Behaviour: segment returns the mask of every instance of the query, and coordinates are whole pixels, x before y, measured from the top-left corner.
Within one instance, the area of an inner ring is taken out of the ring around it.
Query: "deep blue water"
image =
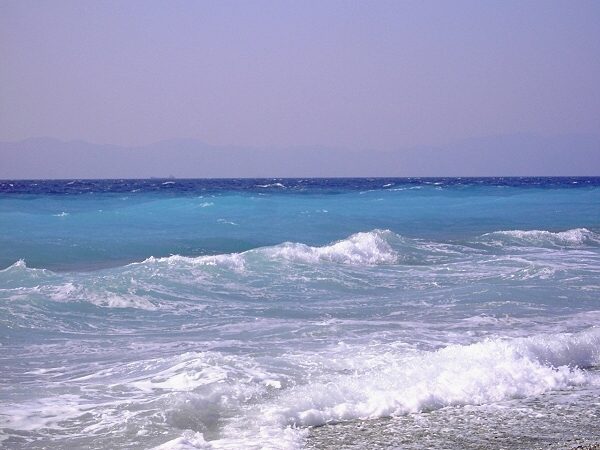
[[[0,445],[9,448],[376,448],[566,448],[569,442],[598,440],[600,373],[600,178],[500,178],[152,180],[100,180],[0,181],[0,365]]]
[[[6,267],[22,258],[29,266],[65,270],[114,266],[155,256],[178,254],[191,256],[237,252],[288,241],[322,245],[357,232],[375,229],[389,229],[404,236],[447,240],[471,238],[495,230],[528,229],[563,230],[582,226],[597,227],[600,222],[599,196],[600,178],[537,178],[327,179],[89,180],[29,181],[0,181],[0,267]]]

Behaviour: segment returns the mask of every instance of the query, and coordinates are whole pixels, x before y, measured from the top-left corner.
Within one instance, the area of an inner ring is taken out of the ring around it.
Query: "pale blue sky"
[[[600,1],[212,1],[0,1],[0,141],[42,136],[130,146],[174,138],[198,138],[210,144],[279,148],[316,145],[329,148],[391,150],[422,145],[438,145],[474,137],[525,132],[547,136],[568,133],[599,133],[600,117]]]

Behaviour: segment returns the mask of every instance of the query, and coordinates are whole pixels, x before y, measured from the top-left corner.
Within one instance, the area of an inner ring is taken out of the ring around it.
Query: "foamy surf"
[[[424,289],[454,280],[466,283],[479,283],[483,280],[513,281],[566,279],[575,280],[582,275],[593,276],[598,258],[593,252],[581,253],[582,246],[594,241],[598,235],[588,230],[580,229],[556,233],[546,232],[495,232],[483,236],[484,247],[477,242],[452,243],[408,238],[386,230],[377,229],[353,234],[344,239],[320,246],[291,242],[235,253],[199,256],[149,257],[143,261],[120,267],[85,273],[56,273],[45,269],[29,268],[22,259],[0,272],[0,291],[10,299],[37,298],[44,301],[89,303],[104,308],[131,308],[143,310],[183,310],[192,307],[192,303],[220,292],[224,283],[233,287],[233,297],[255,298],[264,294],[263,286],[268,286],[274,276],[289,280],[279,285],[289,294],[293,288],[318,292],[332,283],[359,293],[370,286],[369,277],[385,275],[380,281],[383,294],[391,288],[410,287]],[[567,246],[551,246],[556,252],[540,252],[557,239],[571,244]],[[518,253],[511,254],[512,243],[518,237]],[[181,302],[164,301],[167,294]],[[584,284],[583,288],[594,290],[594,284]]]
[[[439,409],[447,406],[474,405],[499,402],[507,399],[537,396],[549,391],[567,389],[589,383],[597,385],[600,379],[582,369],[600,364],[600,330],[594,329],[577,335],[543,336],[512,340],[490,340],[466,346],[452,345],[434,352],[405,356],[392,359],[384,355],[381,366],[350,376],[345,376],[293,389],[291,393],[277,400],[277,405],[268,410],[268,414],[276,416],[280,422],[295,426],[311,426],[346,420],[369,419]]]
[[[235,269],[243,269],[247,260],[259,258],[267,260],[291,261],[307,263],[332,262],[342,264],[363,265],[392,264],[398,260],[398,253],[392,248],[390,241],[401,238],[388,230],[372,230],[374,231],[356,233],[346,238],[324,246],[312,246],[302,243],[286,242],[275,246],[259,248],[240,253],[194,257],[186,257],[178,255],[161,258],[150,257],[142,263],[164,263],[173,264],[182,263],[211,266],[219,265]]]
[[[343,264],[365,265],[386,264],[392,264],[398,261],[398,254],[392,247],[389,241],[397,236],[388,230],[375,230],[370,232],[357,233],[343,240],[321,247],[315,247],[297,243],[285,243],[278,246],[263,249],[258,251],[269,258],[312,263],[317,263],[321,261],[333,262]]]
[[[189,430],[180,437],[161,444],[157,449],[185,449],[266,448],[283,449],[302,448],[308,427],[358,420],[367,420],[436,410],[450,406],[494,404],[513,399],[537,397],[549,392],[580,388],[586,386],[600,387],[600,376],[586,369],[600,364],[600,329],[594,328],[577,334],[545,335],[515,339],[492,339],[468,345],[451,345],[432,352],[399,352],[396,347],[378,348],[347,346],[334,349],[330,355],[286,355],[287,371],[279,375],[264,370],[259,377],[251,363],[247,365],[254,380],[244,379],[243,370],[236,375],[223,374],[212,380],[206,378],[207,383],[214,383],[212,407],[226,407],[218,398],[234,398],[243,415],[227,421],[216,439],[207,439],[201,432]],[[335,369],[328,374],[302,373],[302,368],[322,359],[332,358]],[[166,383],[170,390],[177,383],[184,392],[189,390],[188,382],[181,384],[181,365],[173,367],[171,379],[162,371],[160,389]],[[263,379],[278,376],[289,380],[283,389],[269,390]],[[232,387],[224,390],[218,385],[223,376],[243,381],[238,387]],[[197,414],[202,418],[202,404],[196,399]],[[183,402],[182,406],[187,414],[195,414]],[[363,357],[368,363],[362,366],[356,355]],[[244,398],[252,399],[246,408]],[[203,399],[212,397],[204,393]]]
[[[547,246],[571,246],[594,245],[600,244],[600,235],[585,228],[578,228],[563,231],[555,232],[544,230],[516,230],[498,231],[486,234],[483,237],[499,244],[505,243],[515,245],[528,245],[544,247]]]
[[[136,412],[144,405],[154,408],[162,404],[167,422],[182,429],[192,427],[179,435],[150,446],[160,450],[175,449],[216,449],[247,448],[302,449],[310,427],[358,420],[362,421],[438,410],[450,406],[497,404],[507,400],[538,397],[550,392],[586,388],[600,389],[600,375],[587,369],[600,365],[600,329],[592,328],[582,332],[511,339],[489,339],[467,345],[451,345],[432,351],[404,349],[396,345],[335,345],[318,352],[283,353],[276,364],[256,358],[227,356],[217,352],[187,353],[169,358],[159,358],[117,366],[95,373],[69,379],[72,386],[88,386],[88,395],[97,395],[96,389],[127,393],[127,401],[85,401],[78,395],[62,394],[54,399],[46,397],[24,404],[6,404],[0,408],[0,425],[3,429],[45,433],[60,432],[68,421],[89,423],[88,428],[104,434],[127,416],[134,427],[144,430],[150,423]],[[317,370],[320,363],[331,360],[329,370]],[[161,439],[157,435],[147,443]]]
[[[162,180],[12,182],[0,184],[4,194],[0,222],[6,225],[0,238],[0,346],[4,371],[0,380],[0,446],[13,450],[90,448],[270,449],[433,448],[573,448],[575,439],[597,440],[599,381],[598,335],[600,262],[598,180],[537,180],[533,190],[529,180],[451,179],[267,180],[180,180],[164,186]],[[63,210],[70,216],[52,217]]]

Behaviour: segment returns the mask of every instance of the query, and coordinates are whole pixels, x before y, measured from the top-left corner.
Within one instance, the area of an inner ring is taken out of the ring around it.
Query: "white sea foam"
[[[124,292],[118,293],[109,291],[104,289],[98,290],[69,282],[63,284],[51,285],[40,288],[39,291],[47,296],[51,299],[58,302],[83,301],[91,303],[97,306],[111,308],[133,308],[147,310],[155,310],[158,308],[152,302],[145,298],[132,292]]]
[[[386,239],[394,235],[389,231],[376,230],[374,231],[357,233],[345,239],[326,246],[316,247],[298,243],[285,243],[277,246],[261,249],[264,254],[271,258],[314,263],[321,261],[327,261],[345,264],[367,265],[382,264],[391,264],[397,261],[398,256]]]
[[[157,258],[153,257],[149,257],[141,263],[134,263],[131,265],[140,265],[167,264],[171,266],[191,265],[194,266],[216,266],[228,268],[228,269],[238,271],[243,271],[245,267],[244,253],[233,253],[229,254],[210,255],[195,257],[189,257],[178,255],[173,255],[166,257]]]
[[[133,308],[151,311],[159,309],[149,300],[137,295],[131,294],[119,294],[107,292],[106,293],[96,294],[89,294],[82,298],[98,306],[112,308]]]
[[[142,391],[149,392],[156,390],[181,392],[182,391],[191,391],[201,386],[209,385],[213,383],[221,383],[226,381],[228,377],[228,372],[227,367],[214,366],[206,363],[206,357],[200,357],[188,359],[181,362],[156,373],[153,373],[151,377],[144,377],[129,384]]]
[[[183,436],[176,438],[154,448],[153,450],[186,450],[209,449],[213,448],[210,444],[206,442],[201,432],[193,432],[189,431],[184,433]]]
[[[235,226],[240,225],[232,221],[227,220],[222,218],[218,218],[220,219],[217,219],[217,222],[222,224],[233,225]]]
[[[33,281],[43,277],[50,277],[54,273],[46,269],[33,268],[27,267],[25,260],[21,259],[4,269],[0,270],[0,276],[6,288],[10,283],[10,281],[16,282],[20,287],[24,278],[28,278]]]
[[[571,389],[581,385],[600,387],[598,376],[584,369],[600,364],[600,328],[593,328],[577,334],[541,335],[527,338],[505,339],[496,338],[468,345],[450,345],[435,351],[419,351],[400,345],[338,345],[319,351],[282,354],[275,365],[254,358],[210,352],[190,353],[129,363],[93,372],[86,376],[72,379],[72,383],[90,386],[109,386],[109,392],[129,392],[128,399],[93,405],[72,394],[40,399],[26,404],[6,404],[0,408],[5,427],[18,430],[60,429],[64,421],[77,421],[89,413],[100,425],[89,422],[88,432],[106,431],[125,420],[139,420],[136,405],[157,401],[166,405],[165,417],[169,424],[179,429],[192,428],[176,438],[170,437],[155,450],[176,450],[249,448],[302,449],[307,427],[350,420],[363,420],[437,409],[449,406],[492,404],[515,398],[535,397],[549,391]]]
[[[535,396],[551,390],[566,389],[591,382],[598,384],[598,379],[581,369],[600,363],[600,328],[574,335],[542,336],[509,340],[489,340],[470,345],[452,345],[437,351],[392,359],[383,354],[381,367],[352,375],[345,375],[290,389],[264,410],[262,414],[283,425],[310,426],[355,419],[368,419],[442,408],[446,406],[493,403],[509,399]]]
[[[400,264],[436,265],[464,258],[475,258],[483,253],[475,248],[462,245],[405,238],[390,231],[376,229],[371,231],[355,233],[344,239],[322,246],[313,246],[296,242],[285,242],[274,246],[262,247],[238,253],[191,257],[177,255],[161,258],[149,258],[142,263],[167,263],[172,266],[185,265],[216,266],[238,271],[252,270],[251,264],[277,261],[309,264],[330,263],[364,266]],[[497,246],[511,245],[562,246],[568,245],[575,246],[600,241],[597,234],[585,229],[577,229],[558,233],[544,231],[501,231],[487,234],[483,236],[485,243]],[[531,266],[531,262],[525,259],[513,258],[509,262],[522,262],[526,267],[516,266],[522,272],[506,275],[495,273],[505,278],[525,279],[534,278],[547,279],[553,276],[555,269],[551,266]],[[485,276],[490,276],[489,271],[485,271]],[[495,263],[501,261],[496,258]]]
[[[160,306],[155,304],[146,295],[138,294],[135,288],[137,281],[127,277],[101,275],[89,277],[66,275],[53,272],[46,269],[28,268],[24,260],[19,260],[7,268],[0,271],[0,292],[4,292],[5,298],[21,301],[30,298],[42,297],[57,302],[87,302],[101,307],[112,308],[133,308],[147,310],[157,310]],[[105,283],[114,282],[111,290],[101,284]]]
[[[500,231],[484,234],[483,237],[491,240],[497,244],[501,244],[505,241],[514,244],[541,246],[577,246],[593,244],[600,244],[600,235],[585,228],[577,228],[559,232],[553,232],[545,230],[514,230]]]
[[[246,435],[242,433],[236,436],[230,436],[222,438],[216,440],[206,441],[201,432],[185,431],[182,436],[155,447],[151,450],[235,450],[239,449],[252,450],[299,450],[304,448],[304,440],[307,434],[306,430],[291,428],[280,429],[266,426],[257,430],[251,435]]]
[[[5,427],[25,431],[35,430],[45,428],[55,428],[59,427],[59,423],[70,419],[74,419],[83,414],[85,406],[81,404],[81,398],[76,395],[66,394],[59,397],[47,398],[42,398],[19,404],[11,404],[7,403],[0,406],[0,429]]]
[[[213,407],[231,407],[234,398],[245,413],[228,422],[220,434],[219,439],[206,441],[202,435],[187,433],[158,447],[162,449],[225,448],[301,448],[305,427],[358,419],[363,420],[392,416],[453,406],[491,404],[511,399],[537,396],[549,391],[571,389],[583,385],[600,385],[599,377],[583,369],[600,363],[600,329],[595,328],[576,334],[546,335],[512,339],[492,339],[469,345],[451,345],[433,352],[407,351],[395,346],[389,347],[342,346],[321,355],[306,353],[296,355],[295,371],[310,367],[316,368],[329,361],[325,367],[312,374],[304,373],[295,376],[307,379],[306,383],[292,383],[282,389],[267,391],[269,373],[254,374],[257,368],[247,364],[234,370],[230,367],[218,377],[203,377],[214,386],[214,395],[204,392],[200,400],[187,399],[177,407],[187,408],[199,400],[198,411],[188,413],[202,415],[209,398]],[[189,361],[161,373],[160,388],[172,389],[177,385],[185,391],[190,389],[188,382],[179,383],[184,365],[187,372],[196,364]],[[243,407],[244,398],[253,399],[251,408]],[[288,363],[294,361],[294,355],[289,355]],[[263,399],[256,404],[257,394]],[[261,382],[262,390],[254,385]]]
[[[273,183],[261,185],[256,185],[256,187],[265,188],[274,188],[272,187],[279,188],[285,188],[287,187],[283,184],[278,182],[274,183]]]
[[[26,265],[26,264],[25,260],[21,259],[4,269],[0,270],[0,273],[7,273],[13,271],[24,270],[28,269]]]
[[[323,246],[311,246],[300,243],[288,242],[273,246],[254,249],[245,252],[194,257],[188,257],[177,255],[160,258],[150,257],[140,264],[147,264],[166,263],[170,265],[178,265],[182,264],[225,267],[235,270],[244,270],[249,260],[257,258],[270,261],[276,260],[291,261],[306,263],[331,262],[343,264],[360,265],[393,264],[398,261],[398,254],[392,247],[389,241],[399,237],[388,230],[372,230],[374,231],[356,233],[345,239]]]

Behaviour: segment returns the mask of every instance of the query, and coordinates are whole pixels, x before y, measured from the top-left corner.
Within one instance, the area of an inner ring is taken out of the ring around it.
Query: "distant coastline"
[[[512,134],[470,139],[454,142],[444,146],[399,147],[395,151],[335,149],[316,147],[288,148],[260,148],[210,145],[199,140],[186,139],[163,141],[140,147],[94,144],[82,141],[65,141],[49,138],[30,139],[14,142],[0,142],[0,179],[121,179],[176,178],[180,179],[213,178],[283,178],[392,177],[474,177],[523,176],[600,176],[600,136],[583,134],[561,135],[545,137],[532,134]]]

